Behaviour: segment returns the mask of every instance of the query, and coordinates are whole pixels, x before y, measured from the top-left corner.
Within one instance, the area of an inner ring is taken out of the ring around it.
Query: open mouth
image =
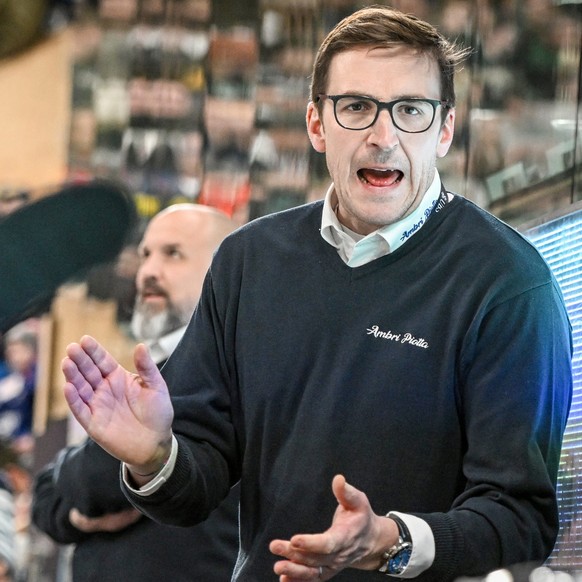
[[[376,187],[388,187],[398,183],[401,181],[404,175],[400,170],[380,170],[376,169],[362,168],[356,173],[361,181]]]
[[[148,293],[143,293],[142,296],[145,299],[150,299],[165,298],[165,294],[161,293],[157,293],[147,292]]]
[[[143,301],[154,300],[152,301],[161,300],[165,300],[167,297],[167,293],[162,289],[158,286],[152,285],[148,285],[143,289],[141,293],[141,297]]]
[[[165,295],[159,294],[155,294],[149,293],[151,294],[142,294],[140,298],[140,303],[145,306],[155,307],[156,308],[160,308],[167,305],[167,299]]]

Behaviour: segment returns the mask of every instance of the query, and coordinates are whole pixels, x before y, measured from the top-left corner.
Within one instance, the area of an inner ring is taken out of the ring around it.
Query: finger
[[[147,347],[142,342],[136,346],[134,353],[134,362],[137,373],[141,376],[145,384],[149,386],[158,386],[164,382],[158,367],[152,358]]]
[[[85,377],[80,371],[76,363],[68,357],[62,359],[61,368],[65,377],[66,381],[74,386],[79,396],[85,403],[89,403],[93,397],[94,391],[93,386],[89,383]]]
[[[97,517],[87,517],[74,508],[69,511],[69,520],[74,527],[86,533],[103,532],[116,532],[122,530],[136,522],[142,516],[139,512],[133,508],[113,513],[107,514]]]
[[[270,551],[274,554],[285,558],[290,561],[307,566],[315,567],[330,560],[329,555],[327,551],[319,551],[320,547],[326,550],[330,543],[325,539],[325,534],[301,534],[293,537],[291,541],[277,540],[273,540],[269,546]],[[294,543],[297,539],[297,545]]]
[[[269,548],[272,553],[276,555],[281,556],[291,561],[299,562],[306,565],[316,565],[320,563],[323,555],[312,551],[312,546],[309,542],[310,539],[316,537],[316,534],[299,534],[293,537],[291,541],[279,540],[274,540],[270,543]],[[294,544],[294,540],[298,540],[298,544]]]
[[[283,555],[290,560],[297,560],[297,555],[294,550],[299,552],[303,555],[305,553],[316,554],[317,557],[331,554],[337,550],[337,543],[336,536],[332,534],[332,529],[319,534],[297,534],[292,537],[290,541],[290,546]],[[347,509],[352,509],[354,503],[357,503],[357,496],[360,492],[352,486],[347,483],[343,475],[336,475],[332,482],[332,491],[338,503]]]
[[[120,529],[124,529],[142,518],[142,513],[132,507],[131,509],[127,509],[117,514],[114,526],[116,528],[112,531],[119,531]]]
[[[311,567],[285,560],[275,563],[274,568],[275,573],[280,576],[280,582],[287,582],[316,581],[327,579],[322,568],[321,571],[319,566]],[[322,573],[322,577],[320,577],[320,572]]]
[[[319,562],[322,557],[328,556],[336,550],[336,541],[335,536],[330,535],[329,531],[318,534],[298,534],[293,536],[290,541],[290,548],[286,556],[288,559],[299,560],[305,563]]]
[[[290,541],[291,546],[285,557],[291,560],[297,560],[297,554],[293,553],[293,549],[304,555],[307,553],[319,560],[320,557],[328,556],[337,552],[345,549],[346,540],[341,534],[345,534],[345,530],[338,530],[332,526],[331,528],[324,532],[319,534],[298,534],[292,537]],[[367,498],[365,494],[348,483],[343,475],[336,475],[332,482],[332,491],[339,505],[347,511],[355,511],[367,508]],[[306,563],[304,559],[299,561]]]
[[[287,557],[287,554],[290,548],[290,543],[286,541],[282,540],[273,540],[269,545],[269,550],[274,554],[280,556]]]
[[[91,533],[95,530],[94,525],[92,519],[87,517],[82,514],[75,507],[69,511],[69,520],[72,525],[79,530],[87,533]]]
[[[84,376],[80,373],[78,368],[74,361],[67,357],[62,360],[61,366],[66,382],[63,389],[65,399],[74,416],[86,430],[91,417],[90,403],[94,395],[93,387],[88,383]]]
[[[104,377],[113,372],[118,366],[117,362],[93,337],[86,335],[80,339],[80,345],[84,351]]]
[[[133,524],[141,518],[142,514],[134,508],[120,511],[114,514],[109,514],[104,516],[103,531],[114,532],[122,530]]]
[[[365,494],[348,483],[343,475],[336,475],[332,482],[332,490],[338,503],[348,510],[358,509],[366,499]]]
[[[69,520],[74,527],[85,533],[93,533],[101,531],[105,531],[105,529],[102,525],[102,518],[91,518],[81,514],[77,509],[72,509],[69,513]]]
[[[88,428],[91,418],[91,412],[88,406],[79,395],[74,383],[66,382],[63,389],[65,399],[72,413],[75,418],[85,430]]]
[[[93,395],[93,390],[79,372],[75,363],[70,358],[64,358],[62,362],[61,366],[66,382],[63,388],[64,397],[73,415],[86,430],[91,419],[91,411],[88,405]]]
[[[80,343],[72,343],[67,346],[66,351],[67,356],[76,368],[76,374],[74,368],[70,367],[71,376],[66,378],[71,381],[79,388],[83,379],[90,385],[95,388],[99,386],[103,379],[104,375],[102,371],[94,360],[94,354],[92,353],[94,346],[89,351]],[[98,352],[97,356],[103,358]],[[84,336],[83,341],[89,336]]]

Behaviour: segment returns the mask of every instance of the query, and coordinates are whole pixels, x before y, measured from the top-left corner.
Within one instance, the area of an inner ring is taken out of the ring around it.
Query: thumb
[[[152,358],[146,345],[142,343],[139,343],[134,350],[134,364],[137,372],[142,379],[145,385],[153,387],[157,387],[163,380],[160,372],[156,364]]]
[[[332,489],[338,503],[347,509],[357,509],[362,503],[364,494],[353,486],[348,483],[343,475],[336,475],[333,480],[332,485]]]

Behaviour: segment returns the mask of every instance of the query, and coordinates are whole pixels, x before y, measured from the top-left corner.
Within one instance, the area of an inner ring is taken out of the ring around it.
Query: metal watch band
[[[388,575],[401,574],[408,564],[412,551],[412,540],[408,529],[405,523],[396,515],[390,513],[385,517],[388,517],[396,522],[399,532],[398,542],[391,547],[387,551],[383,553],[382,558],[383,562],[378,571]]]

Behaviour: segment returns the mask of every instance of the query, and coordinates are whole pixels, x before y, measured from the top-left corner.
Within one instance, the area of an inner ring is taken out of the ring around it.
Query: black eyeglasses
[[[382,102],[371,97],[350,94],[334,95],[318,94],[316,102],[325,99],[331,100],[334,105],[334,115],[337,122],[341,127],[350,130],[363,130],[372,126],[376,121],[381,109],[387,109],[396,128],[407,133],[421,133],[426,131],[430,128],[434,121],[436,110],[439,105],[448,109],[452,107],[451,102],[440,100],[416,98],[400,99],[389,102]]]

